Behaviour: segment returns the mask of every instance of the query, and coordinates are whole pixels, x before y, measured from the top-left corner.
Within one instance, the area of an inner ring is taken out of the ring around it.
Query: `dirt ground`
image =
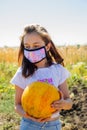
[[[71,93],[71,97],[73,102],[73,106],[71,110],[66,111],[62,111],[61,113],[61,117],[63,130],[87,130],[87,86],[81,85],[82,86],[78,85],[73,87],[72,86]]]

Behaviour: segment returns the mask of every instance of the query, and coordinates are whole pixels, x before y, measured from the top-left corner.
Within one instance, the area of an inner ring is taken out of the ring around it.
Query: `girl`
[[[21,38],[21,42],[18,57],[19,63],[21,58],[21,66],[17,71],[13,78],[12,77],[11,83],[15,85],[15,91],[16,89],[15,98],[15,110],[22,118],[20,128],[20,130],[61,130],[61,124],[59,120],[59,111],[62,109],[67,110],[71,109],[72,105],[72,102],[69,96],[69,92],[67,86],[66,80],[69,76],[70,75],[68,71],[63,67],[63,60],[56,49],[56,48],[47,31],[44,27],[42,27],[39,25],[30,25],[26,27],[25,26],[24,32]],[[56,87],[58,87],[61,92],[62,96],[62,98],[60,101],[56,101],[51,104],[51,108],[52,107],[56,108],[56,112],[52,114],[52,115],[50,118],[42,119],[43,118],[37,119],[33,117],[32,117],[26,113],[23,109],[21,105],[21,97],[24,90],[26,86],[35,81],[47,82],[55,86]]]

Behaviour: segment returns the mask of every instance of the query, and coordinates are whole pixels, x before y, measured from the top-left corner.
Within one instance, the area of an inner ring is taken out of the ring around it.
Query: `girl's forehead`
[[[32,33],[30,34],[26,34],[24,37],[24,45],[33,45],[31,44],[35,45],[33,44],[41,45],[45,45],[44,41],[43,40],[39,34]]]
[[[30,41],[37,40],[35,41],[39,40],[43,41],[40,35],[36,33],[29,33],[31,34],[26,34],[24,37],[24,42],[29,41]]]

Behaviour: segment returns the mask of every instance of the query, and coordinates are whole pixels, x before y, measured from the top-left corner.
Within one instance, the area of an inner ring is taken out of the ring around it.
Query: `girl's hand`
[[[56,112],[61,111],[61,109],[63,109],[65,105],[65,101],[63,97],[63,94],[60,90],[61,95],[61,99],[59,100],[54,101],[51,105],[51,107],[52,107],[56,109]]]
[[[47,121],[50,120],[50,116],[49,118],[36,118],[31,116],[26,113],[25,116],[25,118],[28,118],[34,121],[38,122],[42,122],[42,123]]]
[[[62,99],[55,101],[51,104],[51,107],[55,108],[57,111],[61,111],[64,107],[65,105],[65,101],[62,97]]]
[[[55,108],[57,112],[63,110],[61,109],[68,110],[71,108],[72,104],[72,102],[70,98],[68,98],[64,99],[63,96],[62,92],[60,90],[61,94],[61,99],[53,102],[51,105],[51,107]]]

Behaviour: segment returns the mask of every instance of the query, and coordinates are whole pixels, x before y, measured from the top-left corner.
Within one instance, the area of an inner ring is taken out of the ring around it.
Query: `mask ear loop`
[[[47,64],[50,65],[54,64],[53,63],[53,59],[50,52],[51,43],[50,42],[48,43],[46,43],[45,47],[45,51],[47,60]],[[48,44],[49,44],[49,50],[46,49],[46,48]]]

